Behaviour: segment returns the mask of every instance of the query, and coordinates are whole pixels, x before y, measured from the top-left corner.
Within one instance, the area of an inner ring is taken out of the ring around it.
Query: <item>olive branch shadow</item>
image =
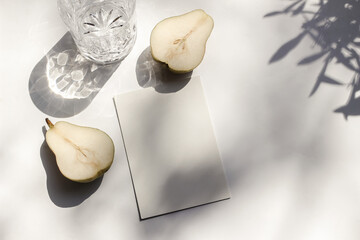
[[[359,57],[360,45],[360,0],[318,0],[316,4],[312,4],[309,0],[288,0],[292,2],[282,10],[267,13],[264,18],[282,15],[286,15],[290,17],[302,17],[304,21],[301,27],[301,31],[298,35],[281,46],[273,55],[269,60],[269,64],[274,63],[286,57],[290,52],[296,48],[305,37],[310,37],[314,42],[314,44],[320,47],[320,51],[305,57],[298,62],[299,66],[313,63],[318,60],[322,59],[324,63],[310,93],[310,97],[316,93],[322,84],[326,84],[350,87],[350,95],[346,104],[333,111],[338,113],[342,113],[346,119],[350,116],[355,116],[360,115],[360,97],[357,96],[360,89],[360,61]],[[341,79],[341,80],[333,78],[327,71],[329,67],[334,64],[340,64],[354,73],[352,78],[347,80]]]

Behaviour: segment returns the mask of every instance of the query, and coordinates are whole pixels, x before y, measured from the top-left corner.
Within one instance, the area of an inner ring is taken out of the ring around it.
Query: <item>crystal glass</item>
[[[135,8],[136,0],[58,0],[57,2],[61,17],[69,29],[80,53],[86,58],[97,63],[106,64],[122,60],[129,54],[135,42],[136,36],[136,29]]]

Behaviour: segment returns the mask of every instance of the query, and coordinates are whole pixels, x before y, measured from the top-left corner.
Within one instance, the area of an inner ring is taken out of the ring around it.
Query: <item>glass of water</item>
[[[135,10],[136,0],[58,0],[58,7],[63,20],[69,29],[80,53],[86,58],[97,63],[104,64],[112,63],[124,59],[130,52],[135,42],[136,36],[136,27]]]

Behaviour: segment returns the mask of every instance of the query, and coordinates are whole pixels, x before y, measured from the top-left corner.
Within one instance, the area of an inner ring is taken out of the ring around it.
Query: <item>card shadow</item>
[[[46,184],[49,197],[54,204],[59,207],[64,208],[74,207],[79,205],[92,195],[100,186],[102,182],[103,176],[91,182],[87,183],[78,183],[70,180],[64,177],[61,173],[57,165],[55,156],[47,144],[45,139],[41,146],[40,151],[40,155],[43,166],[47,176]],[[45,126],[43,126],[43,133],[45,134],[46,130]]]
[[[136,75],[139,86],[146,88],[150,87],[154,88],[156,92],[163,93],[171,93],[176,92],[180,90],[186,86],[190,80],[192,75],[192,71],[187,73],[178,74],[178,73],[171,72],[166,64],[157,61],[153,59],[151,52],[150,45],[141,53],[137,61],[136,68]]]
[[[97,64],[89,61],[82,57],[77,50],[76,44],[68,31],[36,65],[30,75],[28,87],[30,96],[32,101],[37,108],[44,113],[49,116],[62,118],[74,116],[84,110],[92,101],[114,72],[119,67],[120,62],[104,65]]]

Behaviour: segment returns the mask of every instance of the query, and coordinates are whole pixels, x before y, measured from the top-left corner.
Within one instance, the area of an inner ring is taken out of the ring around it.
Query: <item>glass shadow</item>
[[[30,97],[37,108],[47,115],[61,118],[74,116],[84,110],[92,101],[114,72],[119,66],[121,62],[105,65],[100,65],[89,61],[80,55],[71,34],[68,31],[41,60],[35,66],[30,76],[28,85]]]

